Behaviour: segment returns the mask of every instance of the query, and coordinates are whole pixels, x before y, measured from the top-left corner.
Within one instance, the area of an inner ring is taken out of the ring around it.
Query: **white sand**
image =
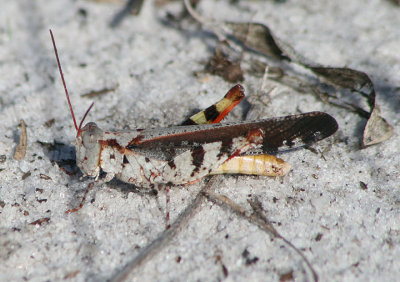
[[[80,281],[102,281],[113,276],[145,246],[154,240],[165,227],[164,195],[154,196],[139,193],[117,180],[99,187],[89,194],[88,201],[82,210],[67,216],[65,210],[77,205],[89,180],[79,181],[79,175],[69,176],[50,160],[74,158],[71,148],[65,147],[50,154],[36,141],[72,144],[75,134],[57,69],[48,30],[53,28],[74,108],[79,120],[92,100],[79,95],[95,90],[117,87],[115,91],[94,99],[95,105],[88,118],[104,129],[164,126],[181,122],[191,110],[208,106],[222,97],[232,85],[215,76],[204,75],[199,80],[192,73],[203,69],[204,62],[209,56],[215,40],[190,24],[184,32],[162,24],[167,11],[178,11],[178,3],[156,9],[151,1],[146,2],[140,15],[127,17],[117,29],[109,29],[108,24],[122,6],[117,4],[104,4],[87,1],[38,1],[21,0],[2,2],[0,13],[0,154],[7,158],[0,166],[0,271],[0,281],[56,281],[65,278]],[[337,140],[323,157],[306,149],[282,155],[294,167],[288,175],[280,179],[238,176],[222,176],[216,191],[227,196],[248,209],[247,195],[258,196],[277,230],[303,252],[322,280],[353,281],[395,281],[400,276],[399,157],[400,140],[398,136],[400,68],[400,9],[387,1],[326,1],[290,1],[277,5],[269,1],[241,1],[235,6],[223,1],[202,1],[198,9],[202,14],[222,20],[258,21],[269,25],[276,35],[290,44],[301,54],[318,63],[335,66],[347,66],[367,72],[376,86],[383,115],[395,128],[395,134],[388,142],[359,151],[360,136],[365,122],[355,115],[322,103],[310,95],[300,95],[291,90],[282,90],[265,110],[264,116],[283,115],[297,111],[323,110],[335,116],[340,126],[337,136],[314,145],[319,152]],[[207,200],[187,227],[158,254],[133,274],[137,281],[219,280],[224,278],[221,264],[215,261],[219,254],[231,280],[278,280],[281,275],[292,271],[297,281],[311,278],[303,260],[281,241],[275,240],[255,226]],[[170,193],[172,221],[191,201],[201,185],[173,188]],[[28,150],[24,160],[16,161],[12,158],[18,139],[20,118],[28,125]],[[245,86],[249,95],[260,87],[261,79],[247,76]],[[259,258],[255,263],[247,265],[243,253],[249,251],[248,259]],[[51,218],[40,226],[28,224],[42,218]],[[232,115],[231,120],[240,119],[240,107]],[[56,120],[51,127],[43,126],[50,119]],[[368,185],[366,190],[360,189],[360,180]],[[86,17],[81,14],[81,8],[88,12]],[[49,176],[50,180],[40,178],[41,174]],[[32,174],[22,180],[27,171]]]

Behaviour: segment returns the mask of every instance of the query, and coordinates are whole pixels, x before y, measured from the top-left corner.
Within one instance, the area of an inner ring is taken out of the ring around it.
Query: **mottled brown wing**
[[[320,112],[312,112],[303,114],[281,117],[249,122],[213,124],[185,126],[180,126],[160,129],[144,130],[140,139],[127,146],[128,149],[141,152],[152,157],[169,160],[180,153],[202,145],[203,144],[215,142],[222,142],[222,150],[229,150],[233,138],[241,136],[245,137],[253,129],[262,129],[265,134],[264,140],[261,148],[263,152],[275,152],[281,149],[295,148],[313,143],[323,139],[335,133],[338,128],[336,120],[328,114]]]

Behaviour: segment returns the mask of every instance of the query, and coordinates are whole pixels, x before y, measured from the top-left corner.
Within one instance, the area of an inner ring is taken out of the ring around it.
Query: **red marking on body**
[[[103,149],[104,146],[108,146],[116,149],[122,154],[124,154],[125,150],[125,147],[121,146],[116,139],[110,139],[106,140],[100,140],[98,141]]]
[[[248,133],[246,137],[247,140],[252,144],[258,145],[262,143],[265,136],[265,135],[262,129],[251,129]],[[240,154],[243,148],[241,148],[238,150],[230,156],[229,157],[226,161],[227,161]],[[258,141],[256,143],[256,138],[258,138],[259,137],[263,137]]]
[[[263,140],[262,140],[265,136],[265,134],[263,130],[259,128],[257,129],[251,129],[246,137],[251,143],[254,143],[261,144]],[[255,138],[257,138],[258,137],[262,137],[262,139],[260,139],[260,141],[255,142]]]
[[[131,145],[137,145],[141,143],[141,141],[144,137],[143,135],[139,135],[137,136],[131,140],[128,144],[128,146]]]
[[[100,151],[98,157],[98,166],[101,167],[101,160],[102,152],[106,145],[101,142],[103,140],[99,140],[100,146],[101,144]]]

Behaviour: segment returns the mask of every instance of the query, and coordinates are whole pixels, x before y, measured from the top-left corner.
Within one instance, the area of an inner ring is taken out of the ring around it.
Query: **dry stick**
[[[265,231],[274,237],[280,239],[296,252],[304,261],[312,273],[314,281],[318,282],[318,276],[317,274],[308,260],[301,251],[297,248],[289,241],[281,235],[277,231],[266,217],[262,213],[262,209],[261,204],[258,200],[252,201],[248,201],[254,210],[254,214],[247,215],[245,210],[240,206],[231,200],[227,197],[223,195],[216,194],[215,192],[207,190],[202,191],[206,197],[213,202],[223,207],[227,207],[234,211],[235,213],[249,221],[250,223],[254,223],[258,225],[261,229]]]
[[[133,271],[141,266],[156,255],[156,254],[160,253],[162,249],[166,247],[171,240],[187,225],[189,221],[195,214],[200,207],[204,200],[204,193],[208,193],[212,189],[218,178],[217,176],[212,176],[208,183],[203,187],[189,206],[182,212],[171,226],[170,228],[164,231],[153,241],[148,245],[142,249],[140,253],[132,260],[125,265],[120,272],[110,279],[110,281],[115,282],[124,281],[128,279],[130,275]]]
[[[263,213],[263,210],[261,202],[256,198],[254,201],[248,200],[248,201],[252,208],[255,214],[251,216],[260,221],[259,225],[262,226],[264,230],[271,230],[271,234],[272,234],[277,238],[281,239],[283,241],[295,251],[305,262],[307,266],[310,270],[312,273],[314,281],[318,281],[318,276],[316,272],[309,261],[300,250],[284,237],[278,233],[278,231],[274,228],[272,224],[266,217]]]
[[[184,3],[186,8],[189,13],[193,18],[204,26],[208,28],[217,36],[219,41],[223,41],[227,40],[226,36],[217,30],[216,25],[214,20],[202,17],[201,15],[194,10],[189,0],[184,0]]]

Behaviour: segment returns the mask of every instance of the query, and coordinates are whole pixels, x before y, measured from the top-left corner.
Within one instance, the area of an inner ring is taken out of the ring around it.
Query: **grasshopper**
[[[161,128],[141,129],[111,132],[100,129],[93,121],[82,127],[84,121],[93,104],[91,104],[78,127],[62,71],[53,35],[50,29],[51,36],[58,66],[71,114],[77,134],[75,142],[76,154],[76,162],[84,176],[92,177],[96,180],[89,184],[79,206],[67,211],[67,213],[77,211],[82,208],[89,190],[96,183],[103,183],[111,180],[115,177],[124,182],[145,188],[153,188],[157,185],[185,185],[195,183],[207,175],[224,173],[273,176],[282,176],[290,170],[290,165],[281,159],[265,153],[274,152],[286,148],[293,148],[310,144],[323,139],[335,133],[338,128],[336,120],[328,114],[321,112],[312,112],[296,115],[252,121],[229,123],[218,123],[245,97],[244,89],[240,84],[236,85],[229,90],[222,100],[189,118],[180,126]],[[101,171],[106,175],[99,180]]]

